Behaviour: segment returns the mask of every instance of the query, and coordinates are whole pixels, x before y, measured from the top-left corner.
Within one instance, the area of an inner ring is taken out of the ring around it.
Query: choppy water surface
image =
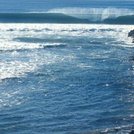
[[[16,134],[42,134],[46,133],[50,134],[87,133],[97,133],[126,134],[134,129],[134,52],[132,40],[126,36],[133,26],[127,25],[103,25],[69,24],[0,24],[0,133],[5,134],[9,133]]]

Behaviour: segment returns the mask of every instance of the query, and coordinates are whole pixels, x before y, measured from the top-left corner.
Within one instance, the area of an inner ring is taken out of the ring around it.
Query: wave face
[[[15,23],[86,23],[89,21],[82,19],[70,16],[60,13],[0,13],[0,22]]]
[[[101,23],[111,23],[111,20],[108,21],[108,19],[113,19],[113,20],[118,18],[122,16],[122,18],[124,18],[123,22],[120,22],[123,20],[117,21],[115,21],[115,23],[120,24],[120,23],[127,24],[134,24],[134,15],[133,17],[134,13],[134,10],[132,9],[128,9],[118,8],[120,9],[114,8],[61,8],[57,9],[53,9],[47,12],[52,13],[61,13],[65,14],[79,18],[88,20],[88,22]],[[128,19],[126,22],[125,19]]]
[[[134,15],[134,10],[130,9],[126,9],[118,8],[120,9],[114,8],[59,8],[55,9],[52,9],[47,12],[52,13],[61,13],[69,15],[75,15],[73,16],[84,18],[95,21],[98,21],[110,18],[115,18],[120,16],[133,15]]]
[[[110,18],[103,20],[104,23],[113,24],[134,24],[134,15],[129,15],[127,16],[122,16],[115,18]]]
[[[52,9],[44,13],[0,13],[0,22],[13,23],[103,23],[112,24],[134,24],[134,10],[126,9],[107,8],[90,8],[92,9],[84,8],[61,8],[59,9]]]

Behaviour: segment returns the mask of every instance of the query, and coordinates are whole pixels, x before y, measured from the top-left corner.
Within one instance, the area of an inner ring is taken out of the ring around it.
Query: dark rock
[[[132,30],[128,33],[128,37],[131,37],[133,39],[132,43],[134,43],[134,30]]]
[[[128,37],[134,37],[134,30],[132,30],[128,33]]]
[[[133,130],[128,134],[134,134],[134,130]]]
[[[134,56],[131,56],[129,60],[130,61],[134,62]]]

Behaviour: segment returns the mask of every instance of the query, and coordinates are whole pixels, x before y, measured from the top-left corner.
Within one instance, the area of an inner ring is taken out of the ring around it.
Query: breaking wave
[[[94,22],[98,23],[96,22],[108,23],[112,23],[111,20],[112,19],[113,19],[112,22],[115,19],[114,23],[125,23],[127,24],[128,22],[133,24],[134,20],[134,10],[130,9],[125,9],[119,8],[121,9],[113,8],[56,8],[58,9],[53,9],[47,12],[52,13],[61,13],[75,17],[88,20],[88,22]],[[122,19],[119,21],[119,20],[117,22],[117,19]],[[122,21],[123,19],[123,22],[120,22]],[[127,18],[127,21],[124,20],[126,20]]]
[[[74,17],[78,17],[87,19],[91,20],[96,21],[104,20],[108,18],[116,18],[120,16],[133,15],[134,15],[134,11],[131,9],[123,9],[119,8],[121,9],[113,8],[56,8],[58,9],[53,9],[47,12],[52,13],[61,13],[76,16]]]
[[[134,24],[134,11],[133,9],[129,9],[105,8],[55,8],[57,9],[52,9],[46,12],[32,13],[0,13],[0,22],[13,23],[53,23],[95,23],[120,24]]]

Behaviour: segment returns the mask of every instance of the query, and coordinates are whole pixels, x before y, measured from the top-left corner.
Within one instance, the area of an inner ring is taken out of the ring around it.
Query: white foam
[[[43,46],[37,43],[31,43],[33,44],[28,43],[16,42],[10,41],[12,42],[2,42],[0,46],[0,50],[2,51],[9,50],[19,50],[28,49],[32,49],[43,48]]]
[[[62,45],[59,43],[48,43],[48,42],[41,44],[43,43],[26,43],[14,41],[13,39],[19,37],[36,37],[43,38],[48,35],[51,37],[64,37],[68,36],[73,37],[84,36],[90,38],[114,38],[116,42],[112,42],[110,43],[115,45],[119,45],[124,44],[123,48],[124,47],[134,47],[134,46],[131,42],[131,38],[128,38],[128,32],[133,29],[133,25],[107,25],[87,24],[14,24],[8,24],[0,23],[0,50],[2,51],[9,50],[13,50],[13,52],[11,52],[11,55],[8,55],[7,60],[4,59],[0,61],[0,79],[3,79],[15,77],[20,77],[25,76],[28,72],[32,72],[36,70],[43,64],[47,64],[52,63],[58,60],[58,61],[62,61],[61,57],[58,57],[57,55],[49,53],[42,54],[38,53],[32,53],[25,55],[28,60],[29,61],[24,61],[18,60],[19,58],[16,60],[12,58],[16,58],[20,56],[21,59],[21,57],[17,51],[17,50],[28,49],[32,49],[43,48],[44,46],[57,45]],[[48,27],[51,31],[49,32],[44,30],[39,32],[34,31],[33,29],[37,30],[48,29]],[[100,30],[103,29],[114,29],[110,31],[106,30]],[[28,29],[28,31],[20,31],[23,29]],[[123,43],[119,43],[117,44],[117,42],[125,42]],[[95,31],[90,30],[95,28]],[[14,29],[14,31],[10,30],[8,29]],[[69,59],[71,57],[65,57]],[[83,66],[86,67],[88,66]]]
[[[131,38],[128,38],[128,32],[133,29],[134,25],[108,25],[86,24],[18,24],[12,23],[14,24],[8,24],[0,23],[0,51],[6,51],[1,53],[0,54],[0,80],[11,78],[26,77],[28,73],[35,72],[43,66],[57,62],[60,62],[70,60],[71,63],[74,58],[76,56],[72,54],[68,55],[56,55],[55,53],[51,52],[45,51],[45,53],[41,53],[40,51],[36,51],[24,53],[20,53],[18,50],[26,49],[30,49],[30,50],[34,49],[43,48],[46,46],[55,45],[61,45],[61,43],[30,43],[18,42],[14,40],[14,38],[25,37],[34,37],[43,39],[47,36],[60,38],[64,37],[65,38],[70,37],[74,38],[80,36],[84,36],[88,38],[114,38],[116,42],[115,41],[115,45],[119,45],[123,44],[127,45],[122,47],[126,47],[133,46],[131,42]],[[20,105],[24,100],[21,96],[19,97],[20,90],[18,91],[4,91],[0,93],[0,108],[3,107],[16,105]],[[83,64],[79,64],[77,67],[84,69],[92,69],[94,65]],[[101,56],[102,55],[97,55],[93,53],[90,53],[89,57],[100,58]],[[100,30],[102,29],[114,29],[110,31],[104,30]],[[122,43],[116,44],[117,41],[125,43]],[[12,50],[10,53],[6,52],[8,50]],[[50,29],[50,31],[44,30],[46,29]],[[95,31],[90,30],[95,28]],[[103,57],[107,58],[104,54]],[[37,29],[40,32],[36,32]],[[23,30],[23,29],[27,29],[28,30]]]
[[[10,107],[22,104],[24,101],[27,101],[25,100],[24,100],[22,96],[19,96],[20,92],[19,90],[17,91],[2,91],[0,94],[0,108],[6,107]]]
[[[61,13],[71,15],[78,17],[85,18],[96,21],[99,20],[103,20],[109,18],[113,18],[121,16],[130,15],[134,15],[134,11],[132,9],[112,8],[108,7],[110,8],[84,8],[72,7],[68,7],[66,8],[57,8],[49,10],[48,13]]]
[[[128,32],[133,29],[133,25],[106,25],[88,24],[5,24],[1,23],[0,26],[0,42],[1,42],[0,46],[0,50],[22,49],[42,48],[43,47],[41,43],[27,43],[17,42],[13,41],[13,38],[20,37],[34,37],[43,38],[46,36],[54,37],[69,36],[86,36],[90,37],[101,38],[105,37],[108,38],[108,37],[115,38],[120,41],[126,42],[126,44],[131,44],[132,40],[133,39],[126,37],[128,36]],[[102,31],[99,29],[113,29],[113,31]],[[49,27],[50,31],[45,31],[45,30],[38,32],[35,31],[37,30],[48,29]],[[28,31],[22,31],[20,30],[26,29],[27,27]],[[97,29],[93,32],[94,31],[88,31],[91,29]],[[15,29],[15,31],[9,31],[9,29]],[[52,44],[53,43],[49,44],[52,45]]]
[[[24,76],[24,75],[26,72],[30,72],[34,70],[36,67],[37,66],[33,63],[29,63],[17,61],[13,61],[9,62],[5,61],[7,62],[0,62],[0,79],[11,78],[17,77]]]

